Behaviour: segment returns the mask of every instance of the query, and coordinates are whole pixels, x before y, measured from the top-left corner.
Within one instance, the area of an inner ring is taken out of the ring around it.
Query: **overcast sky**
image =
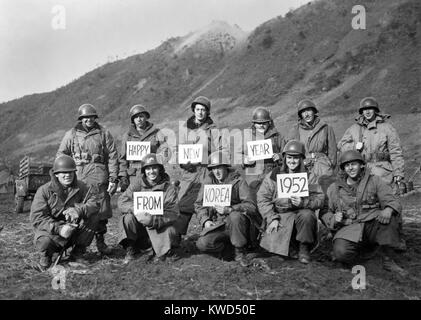
[[[0,103],[28,94],[49,91],[66,84],[87,72],[105,63],[112,57],[122,58],[154,48],[170,37],[182,36],[207,25],[213,20],[223,20],[231,24],[236,24],[246,31],[251,31],[260,24],[279,15],[283,15],[292,8],[296,8],[311,0],[0,0]],[[61,8],[65,9],[65,29],[54,29],[53,26],[62,26],[63,18]]]

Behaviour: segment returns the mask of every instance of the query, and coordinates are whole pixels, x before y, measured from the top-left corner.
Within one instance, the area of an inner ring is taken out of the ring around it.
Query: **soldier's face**
[[[286,158],[286,164],[288,168],[292,171],[296,170],[299,166],[301,162],[301,156],[297,155],[288,155],[287,153]]]
[[[158,165],[152,165],[145,168],[145,172],[147,179],[151,181],[155,181],[159,178],[160,174],[160,166]]]
[[[266,122],[262,123],[254,123],[254,126],[258,132],[262,133],[266,133],[267,129],[268,130],[270,124],[269,122]]]
[[[219,182],[223,181],[227,176],[228,172],[228,170],[226,166],[218,166],[213,168],[212,167],[212,172],[215,177],[218,181]]]
[[[344,169],[346,173],[351,179],[357,179],[362,169],[363,165],[360,161],[351,161],[344,164]]]
[[[200,104],[196,104],[194,108],[194,113],[196,120],[200,122],[204,121],[207,117],[207,111],[206,107]]]
[[[87,117],[83,117],[81,120],[84,125],[88,128],[92,128],[94,125],[96,121],[96,117],[94,116],[91,116]]]
[[[315,117],[315,113],[313,109],[311,108],[307,109],[306,109],[301,112],[301,116],[303,120],[307,123],[311,123],[313,122]]]
[[[75,173],[73,172],[62,172],[60,173],[56,173],[55,175],[57,178],[60,184],[64,186],[65,187],[67,187],[71,185],[74,179],[75,175]]]
[[[370,121],[374,119],[375,115],[375,109],[373,108],[369,108],[367,109],[363,109],[363,116],[364,116],[366,120]]]
[[[144,127],[147,121],[147,118],[145,114],[143,113],[138,113],[140,114],[136,114],[133,118],[134,122],[137,128],[138,127]]]

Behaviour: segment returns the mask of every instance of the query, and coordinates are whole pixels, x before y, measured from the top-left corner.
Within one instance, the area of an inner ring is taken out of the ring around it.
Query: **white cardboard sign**
[[[204,185],[203,206],[207,206],[211,207],[218,206],[231,206],[231,198],[232,184],[218,184],[216,185]]]
[[[143,191],[139,192],[134,192],[133,195],[134,216],[138,215],[143,212],[147,212],[152,215],[163,215],[164,211],[163,204],[163,191]]]
[[[150,141],[143,142],[139,141],[127,141],[126,144],[126,159],[132,161],[138,161],[142,160],[143,157],[148,154],[151,153],[151,145]]]
[[[178,158],[179,164],[185,164],[189,162],[194,163],[202,163],[203,145],[201,144],[180,144],[178,150]]]
[[[277,174],[277,198],[289,198],[292,196],[306,197],[309,196],[308,180],[308,176],[306,172],[301,173],[283,174]]]
[[[247,146],[248,156],[251,161],[261,160],[265,159],[269,159],[273,157],[273,150],[272,143],[271,139],[264,139],[266,140],[249,141],[247,142]]]

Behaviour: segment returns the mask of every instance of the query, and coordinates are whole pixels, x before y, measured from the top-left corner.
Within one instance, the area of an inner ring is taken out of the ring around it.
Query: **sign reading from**
[[[202,163],[203,145],[201,144],[180,144],[178,150],[178,158],[179,164],[185,164],[189,162],[192,163]]]
[[[230,184],[223,185],[222,183],[217,185],[204,185],[203,206],[207,206],[211,207],[218,206],[231,206],[231,197],[232,185]]]
[[[258,160],[269,159],[273,157],[273,150],[272,143],[271,139],[265,139],[267,140],[248,141],[247,143],[247,147],[249,160],[254,161]]]
[[[138,161],[142,160],[143,157],[148,154],[151,153],[151,145],[150,141],[145,142],[135,141],[127,141],[126,146],[126,159],[132,161]]]
[[[303,172],[304,173],[282,174],[277,174],[277,192],[278,198],[289,198],[292,196],[306,197],[309,196],[308,179],[307,173]]]
[[[163,206],[163,191],[146,191],[142,192],[133,192],[134,208],[134,216],[141,214],[143,212],[147,212],[152,215],[163,215],[164,211]]]

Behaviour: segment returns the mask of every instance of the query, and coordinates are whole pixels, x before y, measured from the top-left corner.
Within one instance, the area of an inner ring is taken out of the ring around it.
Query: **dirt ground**
[[[355,274],[330,260],[330,242],[324,240],[312,256],[313,262],[309,265],[303,265],[295,260],[282,260],[275,256],[263,258],[270,267],[270,270],[256,266],[242,268],[233,261],[224,261],[209,255],[199,254],[193,245],[199,231],[195,218],[192,219],[187,237],[182,242],[182,259],[172,263],[162,262],[155,264],[147,262],[145,254],[127,265],[123,264],[124,252],[117,244],[117,225],[120,214],[116,208],[109,224],[109,231],[106,236],[106,242],[113,247],[113,255],[100,257],[94,245],[89,248],[87,258],[90,264],[85,266],[63,262],[66,272],[65,289],[54,289],[52,285],[54,274],[48,271],[41,273],[31,268],[32,262],[36,257],[32,242],[33,236],[28,217],[30,202],[25,203],[25,213],[17,215],[13,213],[14,202],[11,194],[0,196],[0,299],[205,299],[390,299],[421,299],[421,293],[421,203],[420,190],[408,194],[404,198],[404,231],[407,240],[408,250],[400,255],[397,261],[410,274],[405,277],[385,271],[381,267],[380,257],[376,256],[372,260],[358,262],[366,269],[366,289],[354,290],[351,284]],[[116,195],[112,199],[115,204]]]

